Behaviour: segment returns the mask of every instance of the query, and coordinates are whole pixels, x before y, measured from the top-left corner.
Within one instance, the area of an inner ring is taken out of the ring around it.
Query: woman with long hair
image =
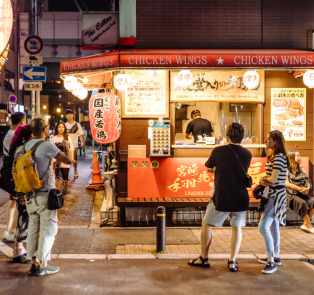
[[[27,256],[26,250],[23,245],[23,242],[26,242],[28,233],[28,227],[29,217],[26,208],[26,202],[25,195],[20,193],[16,193],[13,197],[16,203],[18,215],[17,225],[14,236],[15,240],[15,246],[13,252],[13,262],[24,263],[29,263],[33,260]],[[16,149],[32,139],[32,132],[29,124],[22,126],[18,126],[15,132],[10,145],[9,154],[10,158],[18,159],[18,155],[15,155]]]
[[[303,218],[304,224],[300,228],[306,232],[313,233],[314,235],[314,229],[311,223],[311,219],[314,214],[314,199],[308,195],[311,188],[311,183],[305,172],[303,168],[300,167],[301,162],[301,158],[299,152],[293,150],[289,151],[289,155],[290,165],[288,169],[288,173],[286,178],[287,200],[287,204],[295,213]]]
[[[267,135],[266,146],[269,152],[267,158],[268,161],[265,166],[266,176],[260,179],[259,184],[266,187],[267,185],[269,187],[269,191],[266,205],[260,220],[259,227],[259,231],[262,235],[265,243],[267,254],[267,259],[259,259],[259,262],[266,265],[262,272],[266,274],[271,274],[277,270],[277,265],[281,265],[281,261],[279,257],[280,247],[280,235],[279,224],[286,226],[286,207],[287,203],[285,182],[286,180],[287,169],[290,163],[288,153],[282,132],[278,130],[273,130]]]
[[[51,143],[55,144],[62,152],[66,152],[62,143],[64,139],[67,143],[68,143],[70,151],[72,154],[72,160],[73,158],[74,147],[71,138],[68,134],[67,129],[64,123],[60,121],[57,125],[55,129],[55,134],[56,135],[51,138]],[[56,178],[56,186],[59,191],[61,191],[61,180],[63,183],[63,192],[67,192],[67,186],[69,174],[70,165],[69,165],[62,163],[56,163],[55,161],[54,165]]]

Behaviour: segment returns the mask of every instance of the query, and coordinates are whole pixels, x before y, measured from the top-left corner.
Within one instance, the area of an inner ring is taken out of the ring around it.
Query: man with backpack
[[[52,266],[47,263],[51,258],[51,250],[58,230],[57,221],[57,210],[49,210],[47,206],[49,193],[50,190],[55,189],[55,177],[51,161],[55,158],[57,162],[71,164],[71,154],[68,149],[68,143],[64,141],[64,146],[67,154],[60,151],[54,144],[45,141],[49,133],[49,124],[42,118],[34,118],[30,124],[33,135],[33,139],[17,150],[16,155],[21,154],[14,164],[13,175],[17,191],[21,191],[21,187],[36,187],[38,188],[28,193],[26,199],[26,206],[29,217],[29,223],[27,243],[27,253],[32,259],[32,264],[29,273],[31,275],[47,275],[56,273],[61,269],[56,266]],[[21,170],[19,160],[23,158],[23,154],[27,153],[31,150],[32,152],[26,160],[31,162]],[[22,170],[26,169],[31,165],[34,160],[37,170],[33,169],[31,173],[23,174]]]
[[[17,216],[16,203],[13,198],[11,194],[9,194],[9,200],[7,210],[7,227],[4,233],[4,238],[8,241],[15,241],[14,234],[17,222]],[[3,152],[5,157],[8,157],[11,141],[18,126],[24,126],[26,123],[26,117],[25,113],[21,112],[15,112],[15,113],[11,115],[11,124],[12,124],[11,128],[7,133],[4,139],[3,144]],[[4,160],[4,165],[6,162],[4,158]],[[11,161],[7,161],[8,164]],[[11,166],[10,169],[12,168]]]
[[[77,166],[77,162],[78,144],[78,137],[80,137],[80,148],[83,148],[84,144],[83,137],[84,133],[80,124],[79,123],[74,121],[74,114],[73,110],[69,109],[68,108],[65,112],[65,118],[66,116],[68,122],[64,123],[67,129],[68,135],[71,137],[74,148],[74,157],[73,161],[74,171],[74,179],[78,178]]]

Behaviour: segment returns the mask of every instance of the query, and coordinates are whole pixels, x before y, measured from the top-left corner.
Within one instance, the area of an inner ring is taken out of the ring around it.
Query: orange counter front
[[[208,172],[204,164],[207,159],[203,158],[128,158],[128,198],[195,198],[210,197],[211,187],[214,181],[214,175]],[[265,169],[266,157],[253,157],[251,163],[248,173],[253,177],[253,185],[251,189],[248,189],[249,195],[252,198],[252,191],[258,184],[259,178],[265,175]],[[302,165],[308,176],[309,170],[309,158],[303,156],[302,161]]]

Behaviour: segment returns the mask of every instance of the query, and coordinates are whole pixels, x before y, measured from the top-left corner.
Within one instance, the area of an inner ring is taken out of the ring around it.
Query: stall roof
[[[289,49],[193,49],[189,49],[185,50],[177,49],[136,49],[132,50],[117,50],[105,53],[64,61],[60,63],[60,71],[61,75],[85,73],[95,71],[103,71],[136,68],[135,69],[159,69],[192,68],[190,69],[205,68],[225,69],[232,68],[257,68],[261,69],[282,68],[314,68],[314,52]]]

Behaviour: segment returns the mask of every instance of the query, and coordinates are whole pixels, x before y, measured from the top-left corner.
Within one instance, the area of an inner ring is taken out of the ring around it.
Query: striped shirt
[[[287,173],[287,160],[285,156],[281,153],[277,155],[273,158],[273,159],[266,163],[265,168],[266,173],[267,177],[270,177],[272,175],[272,171],[275,169],[280,170],[280,172],[277,180],[276,183],[271,186],[272,187],[281,186],[285,186],[286,177]]]
[[[285,156],[281,153],[277,155],[265,165],[265,168],[267,177],[271,176],[274,169],[280,170],[278,178],[275,184],[271,185],[269,188],[269,192],[268,197],[273,197],[275,202],[275,214],[279,221],[281,225],[286,226],[286,209],[287,203],[285,183],[286,179],[287,171],[287,160]]]

